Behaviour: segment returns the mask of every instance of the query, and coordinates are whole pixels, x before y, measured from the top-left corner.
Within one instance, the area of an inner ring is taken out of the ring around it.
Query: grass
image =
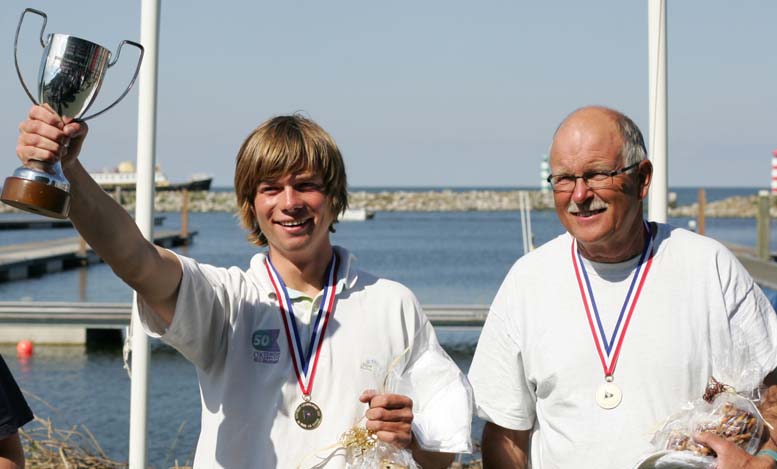
[[[25,451],[27,467],[46,469],[52,468],[81,469],[103,468],[108,469],[127,468],[127,463],[111,460],[102,449],[93,434],[84,426],[76,426],[66,430],[55,428],[49,420],[40,418],[36,419],[18,431]]]

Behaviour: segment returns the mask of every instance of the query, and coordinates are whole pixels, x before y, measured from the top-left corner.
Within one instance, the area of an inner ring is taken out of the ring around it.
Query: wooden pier
[[[32,218],[28,217],[22,218],[6,218],[0,219],[0,230],[42,229],[61,228],[73,228],[71,221],[68,219],[58,219],[39,217]],[[154,221],[155,226],[160,226],[163,222],[165,218],[164,216],[155,216]]]
[[[132,308],[130,303],[55,302],[36,302],[18,301],[16,302],[0,302],[0,324],[7,325],[13,324],[20,325],[74,326],[107,329],[129,327]],[[426,305],[424,311],[434,326],[473,327],[482,326],[488,313],[488,305]]]
[[[726,244],[726,246],[739,260],[758,284],[769,289],[777,291],[777,262],[774,261],[777,256],[773,254],[770,260],[765,260],[757,256],[756,249],[744,246],[731,244]]]
[[[95,263],[100,262],[99,256],[79,237],[69,237],[60,239],[11,245],[0,247],[0,282],[17,280]],[[180,232],[169,230],[164,230],[154,233],[154,243],[164,247],[172,247],[190,244],[197,231]]]

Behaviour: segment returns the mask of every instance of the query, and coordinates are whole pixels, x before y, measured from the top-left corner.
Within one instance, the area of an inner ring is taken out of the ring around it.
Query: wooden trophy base
[[[70,194],[66,191],[50,185],[35,181],[11,176],[5,179],[0,200],[5,203],[22,210],[52,218],[63,219],[67,218],[70,206]]]

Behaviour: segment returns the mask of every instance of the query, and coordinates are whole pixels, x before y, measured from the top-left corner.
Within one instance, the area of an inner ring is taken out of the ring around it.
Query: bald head
[[[642,134],[636,125],[630,118],[616,110],[600,106],[587,106],[574,111],[565,118],[556,130],[554,134],[550,152],[552,157],[554,146],[560,141],[568,142],[568,139],[582,139],[596,137],[606,139],[608,144],[616,144],[620,146],[620,154],[623,159],[622,164],[628,166],[648,158]]]

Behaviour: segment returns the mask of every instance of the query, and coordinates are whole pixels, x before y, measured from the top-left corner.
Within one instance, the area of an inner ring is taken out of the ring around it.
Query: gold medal
[[[607,381],[598,388],[596,394],[596,400],[599,406],[607,410],[613,409],[619,405],[622,399],[622,393],[619,387],[612,382],[612,377],[608,376],[606,379]]]
[[[311,402],[309,396],[305,396],[305,400],[295,409],[295,421],[302,429],[311,430],[317,428],[320,424],[322,420],[322,413],[320,408],[315,403]]]

